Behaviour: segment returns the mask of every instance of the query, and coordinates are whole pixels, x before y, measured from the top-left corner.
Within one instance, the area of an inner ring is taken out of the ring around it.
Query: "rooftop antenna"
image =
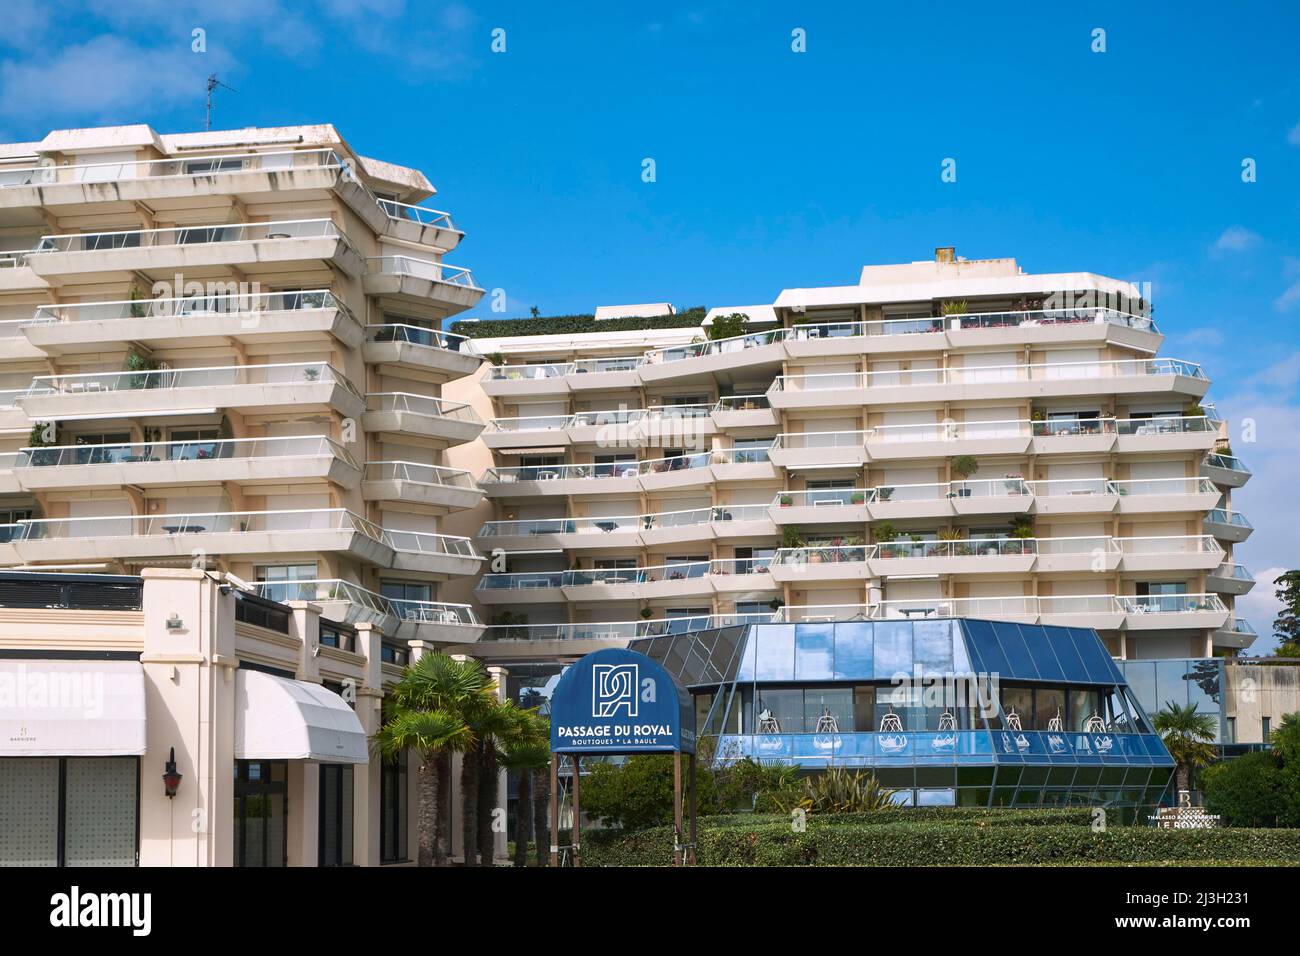
[[[215,89],[219,88],[224,88],[232,92],[237,92],[234,88],[230,87],[218,79],[216,74],[210,74],[207,79],[206,84],[206,130],[211,131],[212,110],[213,108],[212,99],[212,95]]]

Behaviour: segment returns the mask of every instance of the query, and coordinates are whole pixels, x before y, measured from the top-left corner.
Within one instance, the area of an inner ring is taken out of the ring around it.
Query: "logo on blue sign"
[[[638,717],[638,704],[637,689],[639,685],[639,669],[637,664],[593,664],[592,669],[592,715],[599,718],[616,717],[622,709],[628,717]]]

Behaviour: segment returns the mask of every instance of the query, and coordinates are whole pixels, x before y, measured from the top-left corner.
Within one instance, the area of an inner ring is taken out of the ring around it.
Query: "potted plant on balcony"
[[[789,494],[783,494],[778,497],[779,506],[782,508],[787,508],[792,506],[793,502],[793,497]]]
[[[890,500],[895,489],[890,486],[877,487],[877,496],[880,501],[887,502]]]
[[[1029,539],[1034,537],[1034,526],[1032,517],[1023,515],[1013,518],[1010,536],[1017,539]]]
[[[888,544],[894,542],[898,535],[896,528],[890,521],[884,521],[873,526],[872,531],[874,541],[878,544]],[[894,556],[892,549],[883,549],[880,553],[880,557],[885,558]]]
[[[783,530],[781,544],[781,548],[786,550],[801,549],[806,546],[800,531],[796,526],[786,526]]]
[[[318,381],[321,375],[321,369],[317,366],[309,366],[303,369],[303,375],[305,380],[309,382],[314,382]]]
[[[972,475],[978,471],[979,467],[978,461],[971,455],[962,455],[954,458],[951,464],[951,472],[956,479],[964,483]],[[973,491],[967,487],[959,487],[956,492],[958,497],[969,497]]]
[[[861,505],[865,503],[866,497],[865,492],[861,491],[854,491],[850,498],[850,503],[854,505]]]
[[[781,609],[786,603],[780,598],[774,598],[766,604],[774,614]]]
[[[639,616],[644,620],[649,620],[653,615],[653,610],[648,607],[644,607],[639,612]]]
[[[130,291],[129,299],[130,297],[129,313],[131,318],[144,318],[147,314],[147,307],[143,304],[144,295],[138,287],[133,285]]]
[[[129,376],[127,380],[127,387],[133,390],[155,388],[159,385],[158,376],[147,373],[158,371],[162,367],[160,361],[139,351],[133,349],[128,352],[123,365],[123,371],[139,373]]]

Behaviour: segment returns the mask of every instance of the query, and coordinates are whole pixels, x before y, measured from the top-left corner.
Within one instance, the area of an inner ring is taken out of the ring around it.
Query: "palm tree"
[[[423,656],[406,670],[388,698],[388,715],[376,738],[377,749],[389,760],[405,749],[414,749],[420,754],[419,781],[419,865],[444,865],[446,858],[446,842],[440,804],[441,794],[448,791],[448,760],[451,753],[465,751],[474,743],[475,735],[469,724],[469,717],[481,707],[484,696],[493,684],[477,661],[455,659],[442,654],[430,653]]]
[[[1215,718],[1211,715],[1198,713],[1196,704],[1183,706],[1170,701],[1154,717],[1154,726],[1177,766],[1177,786],[1179,790],[1190,790],[1194,771],[1214,761],[1216,753],[1212,743],[1217,731]]]
[[[496,704],[475,723],[480,777],[478,792],[477,834],[479,856],[482,865],[492,866],[495,851],[494,814],[497,810],[497,784],[500,751],[531,739],[535,735],[533,713],[520,708],[511,699]]]
[[[472,742],[472,733],[459,716],[444,710],[427,710],[407,709],[396,705],[376,736],[377,750],[387,760],[394,760],[403,751],[414,750],[421,756],[418,771],[418,865],[422,867],[442,865],[440,830],[441,813],[440,800],[440,764],[443,754],[468,748]]]
[[[535,740],[522,740],[511,745],[500,754],[499,763],[504,769],[518,773],[518,781],[514,835],[515,843],[514,866],[519,867],[528,867],[528,845],[535,829],[539,836],[539,854],[541,850],[540,834],[545,830],[535,826],[535,813],[533,805],[533,777],[536,772],[544,772],[549,766],[550,756],[549,743],[540,737]],[[535,722],[544,728],[545,724],[540,718]]]

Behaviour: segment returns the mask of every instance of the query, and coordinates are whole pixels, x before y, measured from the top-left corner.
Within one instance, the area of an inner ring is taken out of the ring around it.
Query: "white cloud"
[[[82,44],[67,47],[54,54],[23,62],[7,61],[0,63],[0,115],[22,118],[39,118],[52,124],[70,118],[101,123],[136,122],[142,113],[176,105],[190,99],[195,105],[196,118],[201,112],[205,77],[217,60],[197,57],[186,47],[168,50],[146,49],[116,37],[101,36]]]
[[[1233,252],[1245,251],[1257,245],[1260,241],[1260,236],[1254,232],[1242,226],[1234,225],[1224,230],[1212,246],[1212,252],[1217,255]]]
[[[1286,288],[1274,301],[1274,306],[1277,311],[1288,311],[1300,303],[1300,279]]]

